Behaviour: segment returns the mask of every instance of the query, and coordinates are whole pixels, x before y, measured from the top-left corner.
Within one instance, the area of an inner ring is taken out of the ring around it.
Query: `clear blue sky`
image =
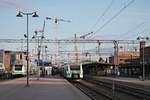
[[[101,18],[97,25],[95,26],[91,29],[91,28],[96,22],[99,16],[101,16],[112,0],[0,0],[0,19],[0,34],[1,34],[0,38],[23,38],[23,34],[26,33],[26,17],[21,18],[17,18],[16,15],[18,11],[29,12],[35,11],[39,14],[39,18],[32,18],[30,15],[29,22],[30,37],[34,35],[34,30],[42,28],[43,22],[47,16],[49,17],[56,18],[54,17],[61,18],[67,20],[71,20],[71,23],[64,22],[60,22],[57,26],[57,30],[54,22],[48,20],[46,21],[45,34],[49,39],[53,39],[58,38],[58,39],[65,38],[71,38],[76,32],[78,36],[85,34],[91,31],[95,31],[99,28],[120,10],[127,2],[132,0],[114,0],[111,7],[110,8],[106,14],[102,17]],[[121,14],[114,19],[102,29],[95,34],[92,38],[107,39],[137,39],[135,38],[139,35],[144,36],[149,36],[150,30],[150,0],[135,0],[130,6],[121,12]],[[142,24],[139,23],[144,23]]]

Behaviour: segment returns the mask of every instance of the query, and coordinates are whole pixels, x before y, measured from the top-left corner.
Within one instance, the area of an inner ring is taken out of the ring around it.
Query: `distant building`
[[[14,63],[17,64],[23,64],[24,61],[25,63],[26,57],[26,52],[19,51],[15,51],[14,53],[15,57]]]
[[[7,71],[11,71],[11,51],[7,50],[0,50],[0,63],[3,63],[5,67],[5,68]]]
[[[143,63],[145,63],[144,66],[145,64],[145,72],[146,78],[149,78],[150,80],[150,46],[145,47],[145,42],[143,41],[141,42],[144,42],[140,49],[140,59],[139,57],[140,61],[140,62],[141,71],[143,67]],[[143,46],[144,48],[144,62],[143,61]]]
[[[1,49],[0,52],[0,63],[3,63],[5,67],[6,71],[10,72],[12,69],[12,65],[17,64],[23,64],[23,61],[26,60],[26,52],[18,51],[13,51]]]
[[[138,51],[123,51],[125,52],[122,51],[120,52],[118,52],[117,56],[116,54],[117,58],[117,65],[127,63],[126,60],[130,59],[132,61],[134,59],[139,58],[140,54]],[[115,62],[114,60],[114,56],[110,56],[112,57],[109,57],[109,62],[112,64],[116,64],[113,62]]]
[[[140,51],[138,55],[137,53],[137,57],[135,54],[133,58],[133,54],[132,57],[125,57],[129,59],[125,59],[124,62],[119,61],[120,69],[120,73],[124,76],[137,77],[142,76],[143,70],[143,64],[144,63],[146,64],[144,64],[145,68],[145,75],[147,79],[150,79],[150,66],[149,68],[150,64],[150,46],[145,47],[145,41],[141,41],[140,44],[140,48],[139,52]],[[143,63],[143,49],[144,47],[144,61]]]
[[[144,47],[144,58],[145,64],[146,64],[150,65],[150,46],[146,46],[148,47]],[[143,49],[141,47],[140,52],[140,61],[142,64],[143,56]]]

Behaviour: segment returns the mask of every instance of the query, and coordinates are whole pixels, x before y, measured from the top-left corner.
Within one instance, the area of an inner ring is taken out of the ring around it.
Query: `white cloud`
[[[7,8],[14,8],[27,9],[32,9],[32,5],[28,3],[24,2],[20,0],[0,0],[0,7]]]

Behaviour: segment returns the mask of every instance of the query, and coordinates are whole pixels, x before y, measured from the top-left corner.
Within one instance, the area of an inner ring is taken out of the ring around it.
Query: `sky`
[[[141,36],[149,36],[150,30],[150,0],[136,0],[132,3],[126,8],[123,11],[107,24],[105,23],[108,21],[117,13],[119,12],[119,10],[126,6],[126,4],[133,0],[0,0],[0,17],[1,15],[0,22],[0,32],[1,36],[0,37],[1,39],[10,38],[21,39],[26,32],[26,16],[25,16],[21,18],[17,18],[16,15],[19,11],[26,12],[32,12],[36,11],[39,16],[38,18],[34,18],[31,16],[29,16],[29,34],[30,38],[34,35],[34,31],[42,29],[43,23],[45,19],[46,21],[45,32],[46,33],[44,33],[47,39],[68,39],[73,38],[75,33],[79,37],[90,32],[95,32],[88,38],[93,39],[136,39],[136,37]],[[72,21],[70,23],[66,22],[61,22],[61,21],[56,25],[53,20],[47,20],[45,18],[48,17],[61,19],[68,20]],[[102,29],[98,30],[104,25],[105,25]]]
[[[27,26],[26,24],[27,20],[25,14],[22,18],[16,17],[19,11],[26,13],[31,13],[36,11],[39,16],[38,18],[34,18],[31,16],[29,16],[29,38],[31,39],[34,34],[35,30],[42,30],[44,19],[46,23],[44,32],[44,36],[48,39],[73,39],[75,33],[79,39],[79,37],[92,32],[92,34],[88,35],[85,39],[113,40],[136,40],[137,36],[145,37],[149,37],[150,29],[150,0],[0,0],[0,39],[25,39],[23,35],[27,33]],[[59,51],[74,51],[75,49],[73,44],[66,44],[62,45],[54,44],[43,44],[48,46],[48,54],[52,55],[55,61],[55,56]],[[0,49],[13,50],[26,50],[26,43],[11,44],[1,43],[0,45]],[[77,44],[78,50],[84,54],[86,52],[97,52],[98,44]],[[111,54],[107,56],[113,55],[114,46],[113,44],[100,44],[100,53],[105,52]],[[37,55],[37,43],[34,44],[30,44],[29,48],[31,53]],[[53,19],[58,19],[69,20],[70,22],[59,21],[57,25],[53,20],[46,20],[46,17],[49,17]],[[130,45],[124,44],[124,49],[128,50]],[[135,44],[131,44],[132,46],[131,50],[134,50],[134,47],[138,48]],[[68,60],[67,55],[60,58],[67,58]]]

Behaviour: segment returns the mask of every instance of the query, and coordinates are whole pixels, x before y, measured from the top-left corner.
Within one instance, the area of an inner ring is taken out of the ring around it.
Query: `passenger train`
[[[15,76],[20,75],[21,76],[25,76],[27,71],[25,70],[27,70],[25,66],[22,64],[15,64],[12,68],[12,75]]]
[[[12,68],[12,75],[15,76],[26,76],[27,74],[27,68],[26,64],[14,64]],[[37,68],[36,64],[30,63],[29,66],[29,74],[35,74],[37,70]]]
[[[3,76],[1,75],[5,74],[5,68],[3,63],[0,63],[0,76]]]
[[[83,71],[82,64],[65,64],[64,66],[63,64],[62,73],[64,77],[64,78],[71,79],[82,79],[83,77]]]

